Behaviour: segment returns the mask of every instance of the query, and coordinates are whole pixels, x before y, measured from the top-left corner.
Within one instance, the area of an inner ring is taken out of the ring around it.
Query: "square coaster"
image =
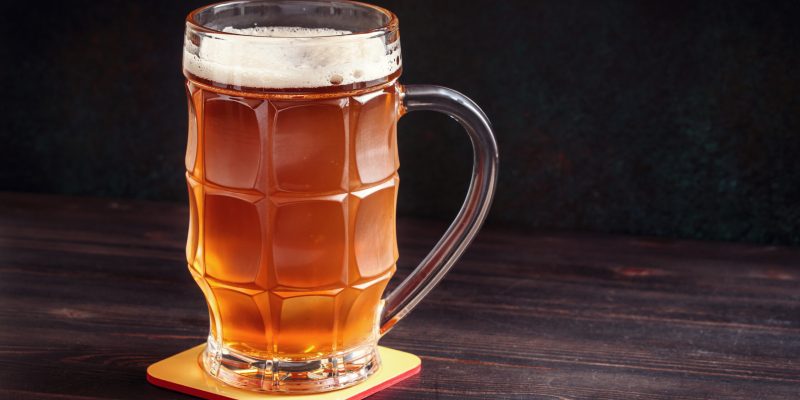
[[[278,394],[246,391],[223,384],[204,372],[198,362],[198,358],[204,349],[206,344],[202,344],[150,365],[147,370],[147,380],[153,385],[205,399],[214,400],[246,400],[285,399],[352,400],[362,399],[416,374],[421,370],[421,359],[413,354],[379,346],[379,352],[382,364],[379,370],[362,383],[344,389],[323,393],[290,395],[283,393]]]

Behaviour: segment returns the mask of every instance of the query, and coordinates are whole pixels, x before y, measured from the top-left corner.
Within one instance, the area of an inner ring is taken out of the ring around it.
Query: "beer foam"
[[[385,43],[384,35],[368,34],[352,34],[348,31],[325,28],[310,28],[278,26],[242,28],[225,27],[222,31],[233,35],[202,33],[203,38],[200,47],[193,43],[187,34],[183,56],[184,69],[195,76],[219,83],[241,87],[264,88],[312,88],[351,84],[376,80],[390,75],[398,70],[401,64],[399,40],[392,43]]]

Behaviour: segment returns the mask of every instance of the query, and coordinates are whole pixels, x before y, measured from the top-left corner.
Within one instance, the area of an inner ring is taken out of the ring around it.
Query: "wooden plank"
[[[724,398],[729,399],[797,399],[800,393],[800,250],[789,248],[585,234],[539,233],[486,229],[445,280],[420,307],[383,339],[381,344],[416,353],[423,358],[423,374],[373,397],[377,399],[403,398],[640,399]],[[144,373],[146,365],[203,341],[207,333],[206,307],[182,260],[188,210],[179,204],[0,193],[0,397],[26,399],[183,398],[146,384]],[[425,254],[446,226],[435,222],[401,219],[399,225],[401,258],[396,284]]]

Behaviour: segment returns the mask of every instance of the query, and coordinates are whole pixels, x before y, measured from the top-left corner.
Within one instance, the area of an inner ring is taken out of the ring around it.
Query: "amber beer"
[[[403,87],[396,82],[402,72],[397,18],[387,10],[361,3],[336,0],[242,0],[214,4],[193,11],[187,18],[183,58],[189,113],[189,131],[185,161],[190,207],[190,220],[186,252],[189,270],[206,297],[211,329],[200,363],[208,374],[228,384],[249,390],[315,393],[342,388],[363,381],[381,367],[377,340],[410,310],[437,284],[475,235],[488,210],[496,177],[497,151],[487,118],[475,104],[459,93],[440,87],[421,85]],[[390,295],[383,294],[398,259],[395,231],[395,212],[399,181],[396,124],[400,115],[415,108],[445,112],[464,124],[476,150],[473,174],[465,204],[454,222],[427,258]]]
[[[204,292],[209,305],[212,334],[227,347],[249,354],[301,358],[313,358],[358,346],[375,339],[376,313],[383,290],[394,272],[397,255],[395,236],[395,204],[399,179],[395,127],[399,99],[391,76],[376,88],[349,91],[332,85],[314,94],[285,95],[293,91],[268,88],[222,89],[224,84],[190,76],[188,80],[190,132],[186,164],[191,210],[187,257],[193,277]]]

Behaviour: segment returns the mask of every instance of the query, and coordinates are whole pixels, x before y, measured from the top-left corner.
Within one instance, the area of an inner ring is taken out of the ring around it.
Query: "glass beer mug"
[[[435,86],[398,84],[402,64],[397,17],[388,10],[361,3],[342,1],[245,0],[220,3],[197,9],[187,16],[183,57],[189,113],[189,132],[185,161],[190,207],[190,221],[186,251],[189,270],[204,294],[210,314],[210,335],[200,362],[207,373],[229,385],[249,390],[283,392],[320,392],[346,387],[364,380],[380,367],[377,340],[402,318],[437,284],[472,240],[487,213],[495,187],[498,159],[496,146],[487,117],[471,100],[452,90]],[[386,297],[383,292],[396,268],[395,209],[399,179],[395,124],[402,115],[413,110],[436,110],[452,116],[464,126],[475,149],[473,174],[465,203],[445,235],[412,274]]]

